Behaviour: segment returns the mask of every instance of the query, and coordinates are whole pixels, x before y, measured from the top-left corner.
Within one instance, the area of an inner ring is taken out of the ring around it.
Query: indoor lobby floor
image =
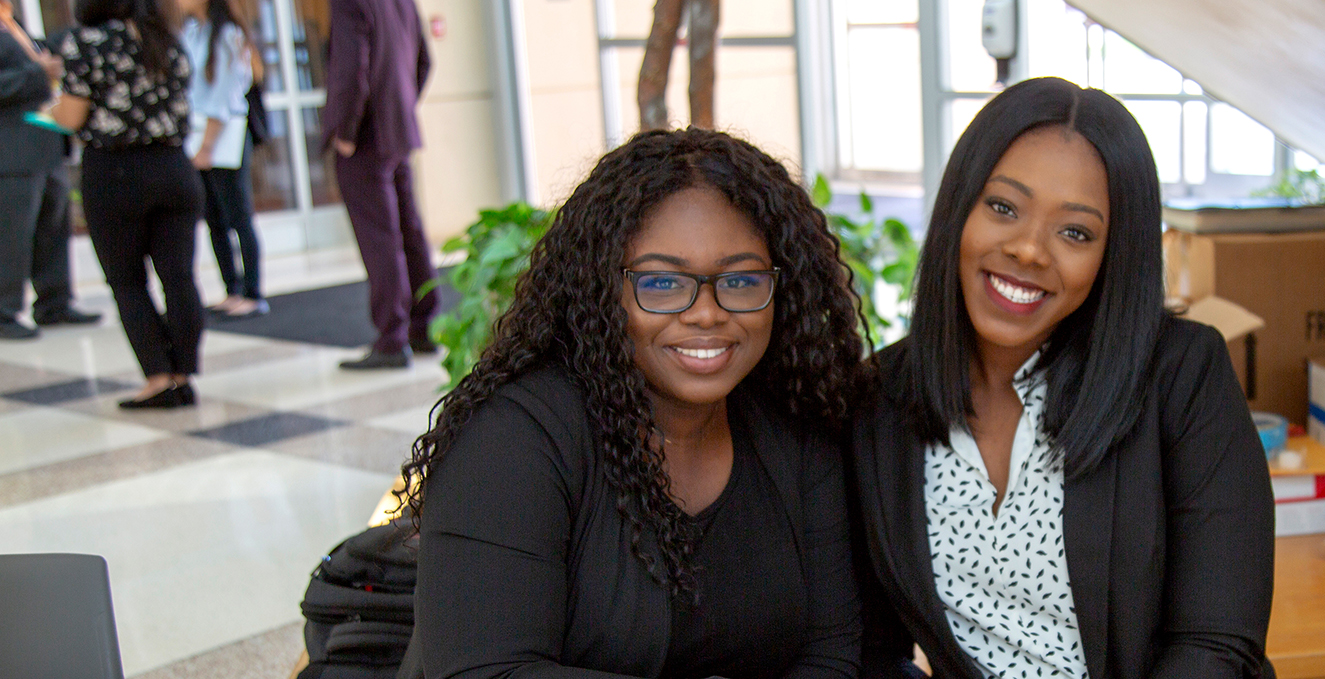
[[[339,540],[361,530],[380,497],[390,487],[415,437],[424,431],[443,376],[436,357],[421,357],[407,370],[346,372],[336,364],[364,351],[228,334],[216,323],[203,334],[203,372],[197,379],[198,406],[164,411],[124,411],[115,404],[140,388],[142,377],[118,322],[108,289],[88,277],[86,252],[74,258],[80,274],[77,308],[105,313],[99,326],[47,328],[36,340],[0,341],[0,553],[73,552],[99,554],[107,559],[125,676],[146,679],[286,679],[303,648],[300,603],[312,569]],[[348,249],[276,258],[264,263],[268,295],[364,279],[356,250]],[[206,304],[223,297],[215,270],[202,263],[198,279]]]

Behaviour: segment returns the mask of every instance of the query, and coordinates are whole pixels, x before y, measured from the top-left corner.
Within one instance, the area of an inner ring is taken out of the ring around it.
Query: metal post
[[[922,128],[923,148],[923,164],[922,173],[926,216],[932,209],[946,160],[950,134],[950,113],[943,93],[947,88],[945,73],[947,46],[947,33],[943,19],[947,0],[919,1],[918,30],[920,34]]]
[[[613,149],[624,141],[624,133],[621,108],[620,76],[616,50],[603,42],[615,38],[615,14],[612,0],[595,0],[595,19],[599,43],[598,49],[600,76],[600,93],[602,104],[605,149]]]
[[[836,99],[833,88],[835,82],[832,43],[832,21],[830,5],[819,0],[795,0],[795,49],[797,65],[802,182],[809,187],[817,174],[833,175],[838,169]]]
[[[537,205],[538,196],[530,126],[530,111],[526,51],[521,0],[496,0],[483,3],[491,34],[492,60],[494,67],[494,97],[497,110],[497,139],[499,154],[499,169],[502,199],[507,202],[520,200]]]

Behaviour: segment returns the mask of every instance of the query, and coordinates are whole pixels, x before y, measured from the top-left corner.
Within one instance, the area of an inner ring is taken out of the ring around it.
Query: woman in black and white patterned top
[[[923,648],[937,677],[1237,678],[1262,676],[1272,583],[1273,508],[1264,455],[1221,337],[1214,329],[1171,317],[1163,311],[1159,184],[1145,134],[1123,105],[1107,95],[1053,77],[1017,83],[989,102],[961,137],[945,171],[922,255],[910,337],[876,354],[868,364],[879,387],[855,426],[853,456],[862,530],[862,587],[867,607],[863,676],[919,676],[910,658],[913,641]]]
[[[81,25],[66,33],[58,49],[65,62],[64,95],[52,113],[61,124],[75,131],[87,145],[83,157],[83,199],[91,240],[116,301],[124,329],[146,378],[146,384],[133,398],[120,402],[122,408],[168,408],[194,404],[195,396],[188,378],[199,369],[198,352],[203,324],[203,309],[193,276],[195,229],[202,212],[202,180],[181,147],[188,130],[190,64],[176,36],[179,25],[174,3],[151,0],[79,0],[74,11]],[[163,317],[148,294],[145,258],[149,258],[162,284],[166,305]]]

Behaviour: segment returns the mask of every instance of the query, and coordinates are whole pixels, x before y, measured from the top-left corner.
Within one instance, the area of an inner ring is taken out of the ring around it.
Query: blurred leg
[[[32,269],[33,235],[40,204],[42,180],[41,175],[19,175],[15,176],[0,176],[0,324],[11,324],[16,322],[16,316],[25,308],[25,288]]]
[[[404,159],[380,159],[372,148],[360,147],[354,155],[348,158],[337,156],[336,163],[337,179],[368,276],[371,317],[379,335],[372,348],[376,353],[399,354],[407,342],[409,311],[412,304],[400,223],[399,203],[394,180],[395,170]]]
[[[62,164],[46,175],[33,243],[32,280],[36,296],[33,308],[33,317],[37,319],[63,312],[68,309],[72,300],[72,287],[69,248],[70,231],[68,170]]]
[[[394,184],[399,210],[403,250],[406,265],[411,304],[409,317],[408,338],[412,340],[428,340],[428,324],[436,312],[438,298],[435,287],[419,298],[418,292],[424,285],[437,276],[432,260],[422,222],[414,200],[412,170],[407,157],[397,168],[394,174]]]

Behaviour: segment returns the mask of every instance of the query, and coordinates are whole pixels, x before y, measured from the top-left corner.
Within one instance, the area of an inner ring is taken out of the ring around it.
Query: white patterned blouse
[[[1024,406],[1013,444],[1005,499],[994,514],[996,493],[972,434],[955,427],[950,433],[950,446],[931,445],[925,453],[925,498],[929,541],[936,588],[955,639],[988,677],[1067,677],[1084,679],[1088,676],[1069,581],[1062,526],[1064,476],[1061,456],[1053,455],[1042,429],[1046,385],[1043,372],[1034,371],[1038,352],[1019,369],[1013,384]]]

